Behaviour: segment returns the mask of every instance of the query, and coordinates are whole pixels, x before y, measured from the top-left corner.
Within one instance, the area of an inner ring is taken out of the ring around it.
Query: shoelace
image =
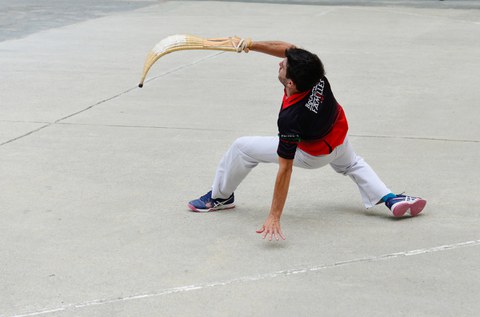
[[[404,195],[404,191],[402,194],[397,195],[397,197],[391,199],[394,201],[396,200],[407,201],[414,201],[418,198],[417,197],[406,195]]]
[[[200,200],[205,203],[209,203],[207,202],[211,201],[211,192],[208,192],[208,193],[200,197]]]
[[[417,198],[414,197],[405,195],[405,201],[413,201]]]

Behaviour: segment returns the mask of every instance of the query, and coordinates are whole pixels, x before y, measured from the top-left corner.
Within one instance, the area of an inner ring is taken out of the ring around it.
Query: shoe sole
[[[202,213],[211,212],[228,209],[231,209],[235,207],[236,206],[232,203],[233,204],[228,204],[220,206],[207,209],[198,209],[193,206],[194,205],[189,204],[187,205],[189,209],[193,210],[191,211]]]
[[[417,200],[410,202],[404,202],[400,203],[394,208],[393,213],[395,217],[400,217],[404,216],[410,209],[410,215],[413,217],[418,215],[424,208],[426,204],[426,200],[422,199],[417,199]]]

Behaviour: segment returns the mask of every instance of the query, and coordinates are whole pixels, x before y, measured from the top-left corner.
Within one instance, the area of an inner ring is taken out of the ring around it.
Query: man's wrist
[[[269,215],[269,217],[273,218],[275,220],[280,220],[282,212],[283,211],[273,210],[271,208]]]

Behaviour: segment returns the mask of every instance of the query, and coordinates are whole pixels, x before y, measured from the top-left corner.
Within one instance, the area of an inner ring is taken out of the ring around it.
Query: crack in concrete
[[[54,121],[46,124],[40,127],[26,133],[11,139],[0,143],[0,147],[19,140],[29,136],[54,125],[59,124],[63,121],[85,112],[90,110],[100,105],[129,93],[130,92],[136,89],[141,89],[135,86],[112,96],[97,102],[83,109],[70,114]],[[157,76],[151,78],[145,81],[145,83],[149,82],[176,72],[195,65],[211,58],[213,58],[224,53],[225,52],[216,52],[200,59],[194,61],[190,63],[181,65],[169,71],[163,73]]]

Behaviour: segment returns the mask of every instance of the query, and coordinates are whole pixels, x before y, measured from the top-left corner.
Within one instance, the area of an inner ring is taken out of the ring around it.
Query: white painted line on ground
[[[455,249],[463,247],[470,247],[480,245],[480,239],[458,243],[422,249],[393,253],[377,256],[372,256],[342,261],[329,264],[321,265],[310,267],[290,269],[250,276],[246,276],[223,281],[214,282],[196,285],[189,285],[166,289],[164,289],[154,293],[133,295],[114,299],[101,299],[75,304],[70,304],[55,308],[47,308],[35,312],[23,313],[10,316],[11,317],[21,317],[36,316],[88,307],[93,306],[110,304],[118,302],[122,302],[163,296],[176,293],[180,293],[228,285],[236,283],[257,281],[276,278],[277,277],[308,273],[352,264],[373,262],[386,260],[408,256],[413,256]]]

